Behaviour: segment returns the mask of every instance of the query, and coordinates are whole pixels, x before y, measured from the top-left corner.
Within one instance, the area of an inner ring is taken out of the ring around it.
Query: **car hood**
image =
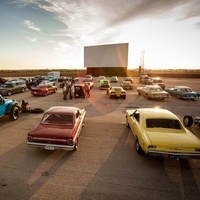
[[[200,141],[194,134],[186,132],[180,131],[175,132],[155,131],[147,131],[147,134],[150,140],[153,145],[160,145],[175,146],[186,147],[190,146],[191,147],[195,147],[200,148]],[[174,130],[172,129],[171,129],[172,131]]]
[[[70,138],[72,136],[73,132],[73,126],[61,125],[42,125],[40,124],[32,131],[27,135],[34,137],[49,138],[60,138],[58,139],[65,138]]]

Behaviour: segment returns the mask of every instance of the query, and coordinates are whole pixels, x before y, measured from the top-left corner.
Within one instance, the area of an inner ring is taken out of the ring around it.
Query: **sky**
[[[84,46],[125,43],[129,43],[128,56],[128,69],[135,69],[142,65],[147,69],[200,69],[200,0],[0,0],[0,69],[84,69]]]

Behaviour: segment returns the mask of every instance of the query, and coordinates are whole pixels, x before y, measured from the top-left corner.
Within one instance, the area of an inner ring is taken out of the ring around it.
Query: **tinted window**
[[[180,124],[178,120],[166,119],[146,119],[146,127],[149,128],[166,128],[177,129],[181,129],[181,128]]]

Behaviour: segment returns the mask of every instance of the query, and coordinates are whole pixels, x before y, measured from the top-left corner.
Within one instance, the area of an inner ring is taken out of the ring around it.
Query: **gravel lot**
[[[183,116],[187,114],[196,116],[200,116],[200,99],[196,101],[191,101],[181,100],[171,97],[164,101],[152,100],[148,100],[137,94],[136,87],[139,86],[138,78],[134,78],[134,86],[133,90],[128,91],[127,99],[109,99],[105,90],[99,90],[97,81],[99,79],[95,76],[94,87],[91,91],[91,97],[87,99],[80,98],[63,100],[62,89],[59,87],[57,93],[44,97],[33,97],[28,90],[24,93],[15,94],[10,97],[20,102],[24,99],[28,101],[31,108],[42,108],[45,110],[52,106],[59,105],[74,105],[81,108],[85,108],[87,112],[86,125],[83,129],[80,137],[78,150],[75,152],[41,150],[27,147],[26,142],[27,133],[37,125],[43,114],[22,113],[17,121],[10,122],[7,116],[0,119],[0,200],[15,199],[29,199],[33,200],[42,199],[65,199],[76,200],[80,199],[89,200],[104,199],[108,200],[125,199],[186,199],[200,200],[200,160],[171,160],[166,158],[143,156],[137,154],[134,147],[135,143],[134,137],[130,130],[126,127],[125,120],[125,111],[128,109],[133,109],[137,107],[155,107],[166,108],[173,112],[182,120]],[[199,79],[184,79],[164,78],[167,87],[172,87],[176,85],[186,85],[191,87],[195,91],[200,93],[200,83]],[[189,129],[200,138],[200,128],[194,125]],[[111,85],[119,85],[119,83],[112,83]],[[124,79],[121,77],[119,82]]]

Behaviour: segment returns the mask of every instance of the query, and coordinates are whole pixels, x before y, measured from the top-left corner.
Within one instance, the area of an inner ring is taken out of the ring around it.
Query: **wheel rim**
[[[16,106],[14,109],[13,116],[14,119],[17,119],[19,114],[19,110]]]
[[[190,122],[189,121],[188,117],[186,117],[184,118],[184,122],[186,125]]]

